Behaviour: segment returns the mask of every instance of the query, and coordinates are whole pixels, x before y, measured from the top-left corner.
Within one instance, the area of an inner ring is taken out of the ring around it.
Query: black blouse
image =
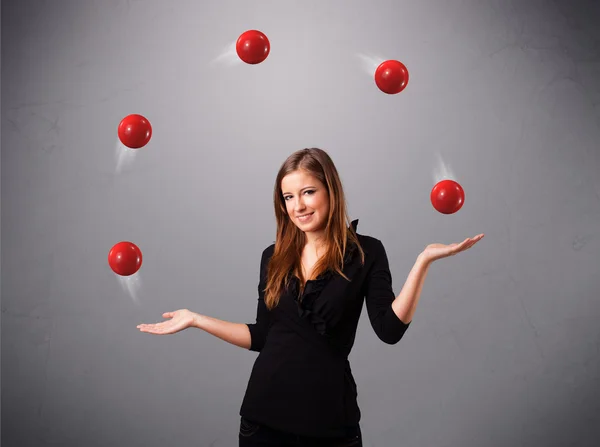
[[[357,389],[348,360],[354,341],[359,318],[365,301],[370,322],[377,336],[386,344],[395,344],[401,339],[410,324],[402,322],[390,307],[395,298],[387,256],[383,245],[378,239],[356,233],[365,254],[365,264],[361,266],[361,257],[355,245],[348,245],[343,271],[351,282],[334,272],[328,272],[313,280],[307,281],[303,294],[298,299],[299,281],[295,276],[276,308],[269,312],[264,301],[264,292],[268,262],[274,251],[274,244],[266,248],[262,253],[256,323],[248,324],[251,336],[251,351],[259,352],[252,371],[240,411],[241,416],[276,429],[305,436],[326,437],[344,436],[346,427],[358,424],[361,414],[357,402]],[[356,230],[358,219],[351,225]]]

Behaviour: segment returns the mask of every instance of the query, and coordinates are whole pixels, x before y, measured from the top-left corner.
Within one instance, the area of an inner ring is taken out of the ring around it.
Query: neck
[[[317,234],[313,233],[306,233],[306,239],[305,248],[308,248],[310,250],[320,251],[324,247],[325,243],[324,238],[322,233]]]

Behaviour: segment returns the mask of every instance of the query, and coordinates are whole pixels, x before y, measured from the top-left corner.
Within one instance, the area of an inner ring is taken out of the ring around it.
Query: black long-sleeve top
[[[295,276],[290,286],[282,295],[278,305],[269,312],[264,301],[264,289],[266,285],[267,264],[274,251],[274,243],[263,251],[261,260],[256,323],[248,324],[251,336],[251,350],[259,353],[252,370],[240,411],[241,416],[276,429],[305,436],[326,437],[344,436],[344,427],[357,424],[362,416],[357,401],[357,389],[347,357],[353,346],[359,318],[365,301],[372,327],[379,338],[387,344],[395,344],[401,339],[410,324],[400,320],[390,306],[395,299],[387,256],[383,245],[378,239],[356,233],[365,254],[365,264],[361,265],[360,254],[354,245],[347,250],[343,271],[350,281],[335,273],[327,272],[316,279],[307,281],[303,294],[298,299],[299,281]],[[356,229],[358,219],[351,226]]]

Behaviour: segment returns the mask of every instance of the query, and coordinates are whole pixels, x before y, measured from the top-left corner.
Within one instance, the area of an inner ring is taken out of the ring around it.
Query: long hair
[[[329,200],[329,212],[323,238],[324,254],[315,265],[311,279],[316,278],[328,271],[336,272],[348,280],[342,271],[346,251],[350,244],[355,244],[361,256],[361,262],[364,263],[364,252],[354,231],[349,224],[346,201],[340,177],[334,164],[330,157],[324,150],[317,148],[307,148],[295,152],[287,158],[280,168],[275,181],[273,200],[277,227],[274,251],[267,268],[267,280],[265,290],[265,302],[268,309],[276,307],[284,289],[288,287],[292,273],[300,279],[300,294],[304,288],[304,279],[301,266],[301,254],[306,242],[306,236],[289,218],[281,188],[283,178],[294,171],[302,170],[318,179],[327,189]]]

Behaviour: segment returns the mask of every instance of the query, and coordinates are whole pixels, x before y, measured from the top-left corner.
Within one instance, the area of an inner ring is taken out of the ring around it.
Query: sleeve
[[[392,288],[392,279],[387,256],[385,249],[381,241],[376,240],[373,250],[374,260],[366,279],[366,290],[365,294],[367,311],[370,322],[375,332],[379,339],[388,344],[394,344],[398,343],[411,323],[405,323],[399,319],[392,308],[392,304],[396,297]]]
[[[265,303],[264,298],[267,279],[267,267],[270,257],[269,253],[271,246],[263,251],[260,267],[258,290],[258,297],[256,322],[247,324],[251,337],[251,342],[250,351],[260,352],[264,345],[268,331],[270,315]]]

